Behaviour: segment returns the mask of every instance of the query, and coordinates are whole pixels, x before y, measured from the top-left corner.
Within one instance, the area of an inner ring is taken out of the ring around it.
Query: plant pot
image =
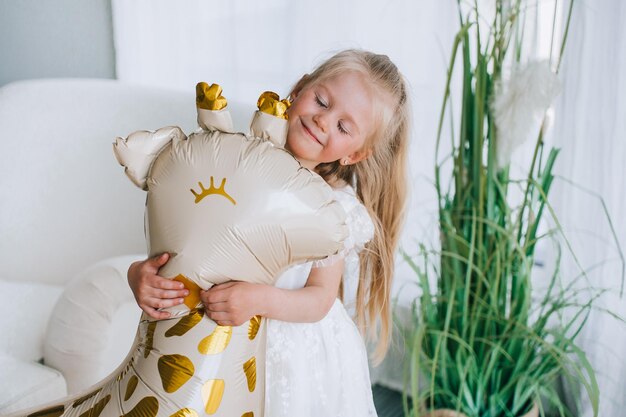
[[[468,417],[464,414],[450,409],[438,409],[426,413],[421,415],[420,417]]]
[[[421,415],[420,417],[468,417],[464,414],[450,409],[438,409],[426,413]],[[539,409],[536,403],[529,412],[519,417],[539,417]]]

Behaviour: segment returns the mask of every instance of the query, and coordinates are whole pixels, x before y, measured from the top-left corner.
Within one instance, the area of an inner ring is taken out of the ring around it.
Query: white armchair
[[[120,364],[130,350],[140,313],[126,282],[126,271],[132,261],[145,257],[143,218],[145,195],[127,179],[111,152],[115,136],[123,136],[140,129],[151,130],[175,124],[190,132],[197,127],[193,85],[185,92],[157,90],[110,80],[58,79],[16,82],[0,89],[0,273],[0,415],[37,405],[77,392],[102,379]],[[381,367],[373,369],[372,380],[391,387],[401,388],[403,349],[393,349]],[[231,101],[229,105],[236,129],[246,131],[254,109],[254,102],[247,106]]]
[[[58,79],[16,82],[0,88],[0,235],[0,361],[0,415],[43,403],[85,388],[103,378],[120,364],[130,349],[140,312],[126,283],[126,270],[133,260],[145,257],[143,217],[145,195],[127,179],[111,152],[115,136],[124,136],[138,129],[152,130],[167,125],[179,125],[188,133],[196,128],[194,85],[186,92],[157,90],[110,80]],[[244,126],[252,113],[230,103],[234,121]]]

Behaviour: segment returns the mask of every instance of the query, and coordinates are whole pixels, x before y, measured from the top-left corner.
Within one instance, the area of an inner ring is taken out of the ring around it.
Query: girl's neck
[[[347,186],[349,184],[348,183],[341,179],[335,178],[328,181],[326,182],[334,189],[343,188]]]

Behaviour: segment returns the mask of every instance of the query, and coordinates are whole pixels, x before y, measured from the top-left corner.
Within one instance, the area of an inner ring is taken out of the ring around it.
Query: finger
[[[170,279],[164,278],[158,275],[150,275],[146,277],[146,281],[147,285],[156,289],[171,290],[178,290],[187,292],[183,296],[188,295],[188,291],[182,282],[176,281]]]
[[[157,293],[163,292],[162,293],[169,296],[163,298],[172,298],[172,294],[178,294],[174,296],[180,297],[184,297],[189,295],[189,290],[185,288],[183,284],[179,282],[173,281],[159,277],[152,277],[148,279],[147,278],[146,287],[153,289]]]
[[[159,309],[166,308],[182,304],[185,301],[181,298],[168,299],[156,298],[147,298],[144,304],[149,307],[155,309]]]
[[[146,263],[157,269],[161,267],[166,264],[169,259],[169,253],[166,252],[148,259]]]
[[[165,290],[154,286],[149,284],[142,284],[137,290],[135,296],[141,300],[152,299],[173,299],[182,298],[186,297],[186,290]]]
[[[230,297],[230,293],[226,290],[220,290],[212,291],[208,290],[204,295],[203,302],[211,304],[216,303],[220,303],[228,301]]]
[[[218,302],[216,303],[209,303],[205,304],[205,307],[207,311],[212,312],[224,312],[224,313],[228,312],[228,304],[225,302]]]
[[[189,294],[189,291],[185,289],[181,290],[171,290],[153,289],[151,295],[156,298],[167,299],[174,299],[179,298],[181,299],[185,297]]]
[[[233,322],[232,320],[230,325],[233,326],[240,326],[249,321],[249,319],[239,319],[234,321]]]
[[[216,322],[226,322],[224,321],[232,322],[229,314],[225,312],[216,312],[210,311],[206,313],[207,317]]]
[[[169,312],[157,310],[157,309],[144,305],[145,306],[140,306],[143,311],[149,316],[153,318],[158,319],[160,320],[169,318],[171,315]]]
[[[215,285],[208,290],[209,291],[216,291],[230,288],[238,283],[237,281],[229,281],[224,283]]]

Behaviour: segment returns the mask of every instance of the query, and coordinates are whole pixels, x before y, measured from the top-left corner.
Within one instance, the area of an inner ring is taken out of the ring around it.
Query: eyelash
[[[326,108],[329,106],[317,95],[316,94],[315,99],[317,103],[320,107]],[[346,135],[350,133],[343,127],[341,123],[338,123],[338,130],[341,132],[339,133]]]

